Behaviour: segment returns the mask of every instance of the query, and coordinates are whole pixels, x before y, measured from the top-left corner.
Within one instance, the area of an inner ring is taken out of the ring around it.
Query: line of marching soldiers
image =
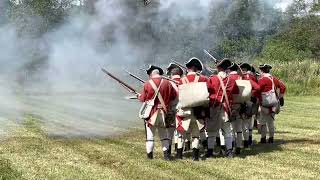
[[[176,154],[175,159],[182,159],[184,151],[191,147],[193,152],[192,159],[197,162],[201,156],[199,150],[201,144],[206,150],[206,158],[212,157],[219,154],[215,152],[216,146],[220,146],[221,153],[231,158],[236,154],[240,154],[242,148],[247,148],[253,144],[252,136],[253,124],[254,119],[257,119],[260,126],[261,139],[259,143],[273,143],[274,139],[275,125],[274,127],[275,116],[280,110],[280,106],[284,105],[284,95],[286,88],[282,82],[270,74],[271,66],[267,64],[259,65],[260,74],[256,73],[253,66],[247,63],[236,64],[228,59],[223,59],[216,64],[217,74],[206,77],[200,73],[204,68],[202,62],[197,58],[192,58],[185,63],[187,70],[186,72],[178,65],[171,63],[167,68],[167,74],[172,79],[171,81],[163,78],[164,71],[159,67],[152,65],[146,70],[150,78],[144,85],[144,87],[138,98],[142,102],[148,102],[153,100],[151,106],[149,103],[150,110],[149,115],[145,118],[147,158],[153,159],[154,141],[155,133],[157,129],[159,135],[165,160],[171,160],[171,148],[173,143],[175,144]],[[202,93],[196,89],[196,83],[205,84],[209,98],[206,106],[195,106],[191,108],[180,108],[179,99],[184,98],[192,100],[198,97],[196,93]],[[251,96],[249,100],[240,103],[236,101],[237,96],[240,92],[239,86],[235,82],[240,79],[248,80],[251,86]],[[180,86],[190,83],[193,83],[195,89],[190,94],[195,93],[189,97],[180,97],[184,94],[179,94]],[[263,102],[272,100],[276,94],[278,104],[273,104],[269,106],[264,105]],[[267,131],[269,135],[267,140]]]

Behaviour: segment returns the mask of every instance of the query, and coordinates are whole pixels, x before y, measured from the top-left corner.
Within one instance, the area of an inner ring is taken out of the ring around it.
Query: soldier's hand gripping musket
[[[134,88],[124,82],[118,78],[116,77],[105,69],[103,68],[101,68],[102,71],[110,77],[116,81],[120,84],[127,90],[131,93],[132,93],[138,96],[140,95]]]

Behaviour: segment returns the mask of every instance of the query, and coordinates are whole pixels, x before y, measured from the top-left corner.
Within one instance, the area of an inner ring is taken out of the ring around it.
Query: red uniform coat
[[[187,76],[186,74],[186,78],[187,78],[189,82],[194,82],[195,81],[195,77],[198,76],[200,76],[199,79],[198,83],[199,82],[207,82],[207,80],[208,80],[206,76],[202,75],[198,75],[197,73],[193,72],[188,72]]]
[[[177,82],[178,82],[177,85],[178,86],[182,84],[182,81],[180,76],[179,75],[175,75],[171,77],[171,79]]]
[[[224,108],[227,113],[230,114],[230,110],[232,103],[232,92],[235,90],[233,90],[235,85],[236,87],[235,80],[227,76],[226,77],[222,77],[220,76],[226,88],[226,92],[228,99],[229,103],[228,105],[223,95],[223,91],[221,87],[219,77],[218,79],[219,74],[210,77],[207,83],[210,96],[210,103],[211,107],[214,103],[214,102],[218,102],[223,105]]]
[[[280,80],[273,76],[268,73],[263,73],[261,76],[260,80],[259,78],[258,84],[259,84],[261,89],[261,93],[266,92],[268,92],[272,90],[272,82],[270,78],[272,78],[274,83],[275,91],[278,89],[280,89],[280,93],[279,96],[282,97],[284,96],[286,90],[286,86]],[[261,100],[261,97],[260,98]]]
[[[161,79],[163,81],[161,86],[159,92],[162,96],[167,110],[169,107],[170,102],[176,99],[177,95],[177,93],[170,82],[168,80],[162,79],[161,77],[157,77],[152,79],[158,88],[159,84],[160,86]],[[139,98],[139,99],[141,102],[145,102],[151,100],[154,96],[155,92],[152,87],[149,81],[147,81],[144,85],[144,87]],[[161,107],[161,104],[158,98],[155,99],[155,104],[151,112],[151,116],[150,116],[151,118],[153,114],[158,111],[159,107]]]

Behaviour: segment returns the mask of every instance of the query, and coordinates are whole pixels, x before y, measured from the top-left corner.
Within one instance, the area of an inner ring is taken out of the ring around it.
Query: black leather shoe
[[[220,137],[216,137],[216,143],[219,148],[221,146],[221,142]]]
[[[266,144],[266,137],[262,138],[261,137],[260,144]]]
[[[253,141],[252,136],[249,136],[248,144],[251,146],[253,143]]]
[[[225,145],[222,145],[220,149],[220,154],[222,155],[226,155],[227,152],[226,147]]]
[[[183,159],[183,149],[181,148],[182,149],[177,149],[176,159]]]
[[[147,153],[147,158],[149,159],[153,159],[153,152],[149,152],[151,153]]]
[[[203,148],[206,149],[207,149],[208,145],[208,141],[207,140],[203,140],[202,143]]]
[[[199,149],[193,148],[193,161],[199,161]]]
[[[241,148],[237,147],[235,153],[236,155],[240,155],[241,153]]]
[[[168,150],[164,151],[163,150],[164,156],[164,160],[166,161],[170,161],[170,155]]]
[[[273,144],[272,143],[274,142],[274,138],[273,137],[269,137],[268,142],[269,143]]]
[[[189,151],[191,149],[191,145],[190,141],[189,141],[185,143],[185,147],[184,151]]]
[[[208,149],[206,155],[207,158],[213,157],[213,149]]]
[[[169,156],[171,156],[171,155],[172,151],[171,153],[172,149],[172,146],[170,144],[168,150]]]
[[[249,148],[249,142],[246,140],[243,141],[244,148]]]
[[[233,154],[232,149],[228,149],[230,150],[227,150],[226,156],[228,156],[226,157],[230,159],[233,158]]]

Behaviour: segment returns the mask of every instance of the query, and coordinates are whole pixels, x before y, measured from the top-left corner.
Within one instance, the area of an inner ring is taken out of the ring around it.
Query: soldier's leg
[[[240,154],[242,143],[242,128],[241,121],[242,123],[241,119],[236,119],[236,120],[232,122],[233,131],[235,136],[234,139],[235,139],[236,153],[236,154]]]
[[[219,134],[218,132],[220,143],[220,148],[221,146],[220,150],[220,154],[225,155],[227,150],[226,147],[225,141],[225,137],[223,131],[223,129],[219,129]]]
[[[155,129],[152,125],[152,127],[148,127],[148,125],[144,125],[146,126],[146,135],[147,139],[146,140],[146,144],[147,158],[149,159],[153,159],[153,155],[154,143],[154,137]]]
[[[191,139],[191,133],[189,132],[188,131],[185,135],[185,145],[184,149],[185,147],[184,151],[189,151],[191,148],[191,141],[192,137]]]
[[[249,135],[248,144],[251,145],[252,145],[253,141],[253,135],[252,137],[253,133],[253,129],[255,117],[254,115],[252,118],[248,119],[248,127]]]
[[[208,145],[207,152],[206,156],[208,157],[212,157],[213,155],[214,147],[216,143],[216,138],[218,135],[218,131],[214,132],[215,131],[211,131],[209,132],[208,133]]]
[[[206,149],[208,146],[208,134],[206,130],[204,128],[201,132],[200,130],[200,140],[204,149]]]
[[[274,141],[275,126],[274,125],[274,116],[275,116],[274,114],[270,114],[268,118],[267,123],[269,134],[268,144],[269,143],[273,143]]]
[[[231,158],[233,157],[233,151],[232,153],[233,148],[232,146],[233,138],[233,134],[231,124],[230,122],[225,122],[223,125],[222,131],[223,133],[224,139],[225,137],[225,142],[227,151],[227,155],[230,159]]]
[[[176,129],[174,132],[174,137],[173,141],[175,146],[175,151],[177,151],[178,147],[178,139],[180,135],[179,134]]]
[[[267,126],[266,124],[268,117],[267,109],[263,109],[263,107],[260,107],[260,113],[258,121],[260,125],[260,129],[261,137],[260,143],[265,144],[266,142]]]
[[[183,155],[183,146],[184,148],[186,134],[184,133],[178,133],[177,136],[178,134],[177,143],[177,150],[176,159],[182,159]]]
[[[251,118],[246,118],[242,120],[242,131],[244,142],[243,140],[244,148],[248,148],[249,144],[249,126],[251,125],[249,125]]]
[[[193,119],[190,124],[190,130],[192,138],[192,142],[191,145],[193,152],[193,159],[194,161],[198,161],[199,159],[199,152],[200,136],[200,131],[196,120],[194,119]]]
[[[166,160],[170,160],[170,155],[169,150],[170,142],[168,141],[172,140],[168,138],[168,133],[169,135],[168,128],[163,127],[159,127],[158,130],[159,135],[162,147],[162,150],[164,154],[164,159]]]
[[[172,144],[174,140],[175,132],[175,128],[173,126],[169,126],[171,127],[167,128],[168,133],[166,134],[168,134],[169,144],[169,149],[168,150],[170,155],[171,155],[172,145]]]

